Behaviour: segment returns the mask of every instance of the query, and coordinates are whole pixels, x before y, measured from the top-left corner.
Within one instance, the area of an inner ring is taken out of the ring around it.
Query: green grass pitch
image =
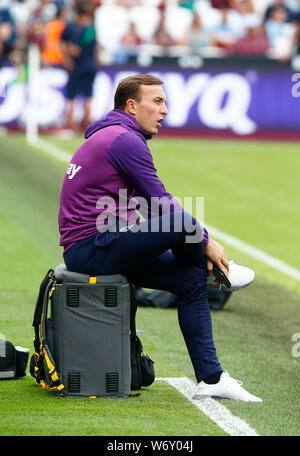
[[[299,179],[300,157],[298,144],[280,143],[154,138],[150,143],[158,173],[168,190],[175,196],[205,197],[205,221],[278,258],[300,270],[299,228],[300,224],[300,188]],[[300,358],[292,356],[292,335],[300,332],[300,283],[232,248],[226,248],[228,257],[256,269],[256,280],[249,288],[233,294],[222,312],[213,312],[212,317],[216,347],[222,366],[235,378],[242,379],[247,390],[263,398],[263,404],[250,404],[220,400],[234,415],[243,419],[261,435],[299,435],[300,402]],[[12,135],[1,138],[0,161],[0,333],[16,345],[30,347],[30,356],[33,351],[32,317],[39,284],[47,270],[63,261],[58,243],[57,217],[60,189],[66,165],[27,144],[23,135]],[[222,436],[226,433],[170,386],[162,382],[155,382],[151,387],[143,389],[140,397],[127,399],[99,399],[59,398],[37,387],[32,377],[28,375],[22,379],[0,382],[0,436],[16,435],[157,436]],[[176,309],[161,309],[139,308],[137,318],[137,327],[143,330],[142,340],[146,350],[154,361],[157,377],[179,377],[186,376],[195,381],[193,372],[178,324]],[[49,141],[72,153],[80,143],[81,138],[66,141],[48,136]]]

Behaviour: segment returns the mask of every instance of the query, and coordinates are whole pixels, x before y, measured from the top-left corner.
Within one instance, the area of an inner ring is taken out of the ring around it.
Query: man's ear
[[[130,114],[131,115],[135,116],[136,112],[136,100],[132,99],[128,99],[126,102],[126,112]]]

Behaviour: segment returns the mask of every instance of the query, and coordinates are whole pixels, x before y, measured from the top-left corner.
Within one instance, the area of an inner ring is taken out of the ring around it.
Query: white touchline
[[[32,141],[27,141],[31,144],[30,145],[35,147],[40,150],[41,150],[54,158],[64,163],[69,163],[70,159],[71,159],[73,154],[65,151],[65,150],[57,146],[46,140],[39,137],[37,139]]]
[[[267,265],[272,268],[300,282],[300,271],[292,266],[277,258],[276,258],[257,248],[252,246],[233,236],[228,234],[213,226],[205,224],[206,227],[210,235],[230,246]],[[64,163],[68,163],[72,157],[72,153],[67,152],[63,149],[42,138],[38,137],[35,141],[28,141],[31,145]]]
[[[194,400],[192,399],[196,386],[191,380],[186,377],[180,378],[156,378],[156,381],[165,381],[176,389],[194,405],[205,414],[230,436],[258,436],[255,430],[248,425],[245,421],[235,416],[224,406],[212,398],[208,398],[201,400]],[[257,404],[253,404],[254,407],[258,405]]]

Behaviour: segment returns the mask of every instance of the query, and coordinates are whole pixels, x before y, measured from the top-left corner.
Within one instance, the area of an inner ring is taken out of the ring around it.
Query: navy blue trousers
[[[132,229],[125,229],[114,232],[98,233],[90,238],[79,241],[64,254],[64,260],[67,268],[72,271],[92,275],[99,275],[122,274],[132,283],[138,286],[153,289],[166,290],[178,296],[178,320],[198,382],[211,375],[222,370],[218,360],[213,339],[211,317],[208,300],[206,258],[201,240],[193,243],[185,241],[191,234],[193,227],[197,227],[199,232],[200,227],[194,218],[184,213],[186,218],[180,222],[182,227],[178,227],[178,216],[175,223],[174,214],[166,214],[157,219],[155,231],[151,230],[150,221],[143,222]],[[169,228],[166,232],[164,222],[167,216],[169,220]]]

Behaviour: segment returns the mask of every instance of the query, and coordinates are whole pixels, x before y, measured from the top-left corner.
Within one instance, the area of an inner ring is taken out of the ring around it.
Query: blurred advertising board
[[[145,69],[132,65],[126,66],[104,67],[99,69],[93,86],[92,115],[93,120],[101,118],[113,107],[113,97],[116,86],[121,79],[131,74],[150,72],[159,76],[164,82],[164,89],[166,93],[169,112],[162,129],[203,131],[228,132],[238,136],[252,135],[260,131],[279,132],[300,132],[300,74],[288,68],[243,68],[238,70],[207,67],[203,69],[187,69],[176,67],[153,67]],[[21,80],[16,69],[11,67],[0,68],[0,125],[24,128],[27,117],[35,114],[41,128],[59,127],[63,125],[66,107],[65,89],[68,76],[64,70],[59,68],[46,68],[39,70],[34,81],[34,105],[28,104],[28,88],[26,82]],[[82,101],[79,97],[75,114],[79,119],[82,114]]]

